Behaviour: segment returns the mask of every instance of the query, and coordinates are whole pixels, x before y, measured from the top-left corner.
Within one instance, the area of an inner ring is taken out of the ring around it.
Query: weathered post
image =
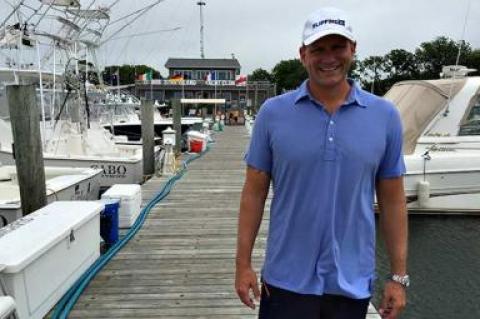
[[[181,129],[181,125],[182,109],[181,102],[179,99],[175,99],[172,101],[173,113],[173,128],[176,132],[176,142],[174,150],[176,156],[179,156],[181,152],[181,137],[182,133]]]
[[[142,134],[143,150],[143,172],[144,176],[152,176],[155,172],[154,149],[154,105],[152,100],[141,99],[141,123],[142,127],[141,130]]]
[[[36,96],[35,85],[32,84],[28,85],[7,85],[6,90],[14,143],[14,153],[21,199],[22,210],[24,216],[39,209],[47,204],[46,192],[45,175],[41,140],[40,125],[38,110],[36,103]]]

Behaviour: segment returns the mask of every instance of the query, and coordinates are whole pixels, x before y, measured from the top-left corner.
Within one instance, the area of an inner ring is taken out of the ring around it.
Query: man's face
[[[328,88],[333,87],[341,83],[345,80],[354,57],[356,44],[345,38],[339,35],[328,35],[318,40],[307,46],[300,47],[300,54],[301,60],[308,73],[312,85],[323,88]]]

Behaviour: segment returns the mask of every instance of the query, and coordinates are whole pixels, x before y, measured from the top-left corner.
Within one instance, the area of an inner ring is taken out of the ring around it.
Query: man
[[[354,57],[356,42],[348,17],[343,11],[333,8],[324,8],[313,13],[306,21],[300,53],[301,60],[308,73],[308,79],[296,90],[266,101],[257,116],[248,152],[245,158],[247,165],[246,178],[240,205],[235,286],[242,303],[254,309],[253,297],[258,300],[261,294],[259,319],[350,319],[365,318],[374,283],[375,245],[374,194],[376,192],[380,211],[380,226],[383,233],[391,264],[391,275],[385,283],[380,312],[384,318],[395,319],[405,306],[408,281],[406,270],[407,240],[407,219],[402,175],[405,171],[402,153],[402,129],[398,111],[390,102],[365,92],[355,83],[346,77]],[[265,262],[262,272],[262,288],[260,293],[255,272],[251,264],[251,254],[262,217],[270,182],[274,185]]]

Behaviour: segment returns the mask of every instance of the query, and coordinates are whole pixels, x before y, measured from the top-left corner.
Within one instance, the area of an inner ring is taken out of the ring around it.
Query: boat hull
[[[45,156],[44,159],[45,166],[79,167],[98,168],[102,169],[103,171],[99,181],[101,189],[105,189],[115,184],[138,184],[143,182],[143,161],[141,157],[134,159],[127,159],[92,157],[81,158],[72,156],[71,158],[63,157],[51,157]],[[11,152],[3,150],[0,150],[0,162],[4,164],[13,165],[16,164]],[[160,161],[161,151],[158,147],[155,152],[156,164]]]

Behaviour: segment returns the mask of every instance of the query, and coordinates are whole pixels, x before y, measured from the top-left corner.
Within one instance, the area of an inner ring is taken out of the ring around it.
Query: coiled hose
[[[128,243],[141,228],[147,216],[152,208],[169,194],[175,183],[183,176],[186,171],[188,164],[192,161],[199,158],[209,151],[210,147],[209,144],[204,152],[191,156],[183,162],[182,168],[164,184],[162,188],[146,206],[141,211],[139,216],[126,235],[114,245],[103,255],[92,264],[87,270],[74,284],[59,301],[55,308],[51,319],[66,319],[77,301],[89,283],[95,276],[108,262],[116,253]]]

